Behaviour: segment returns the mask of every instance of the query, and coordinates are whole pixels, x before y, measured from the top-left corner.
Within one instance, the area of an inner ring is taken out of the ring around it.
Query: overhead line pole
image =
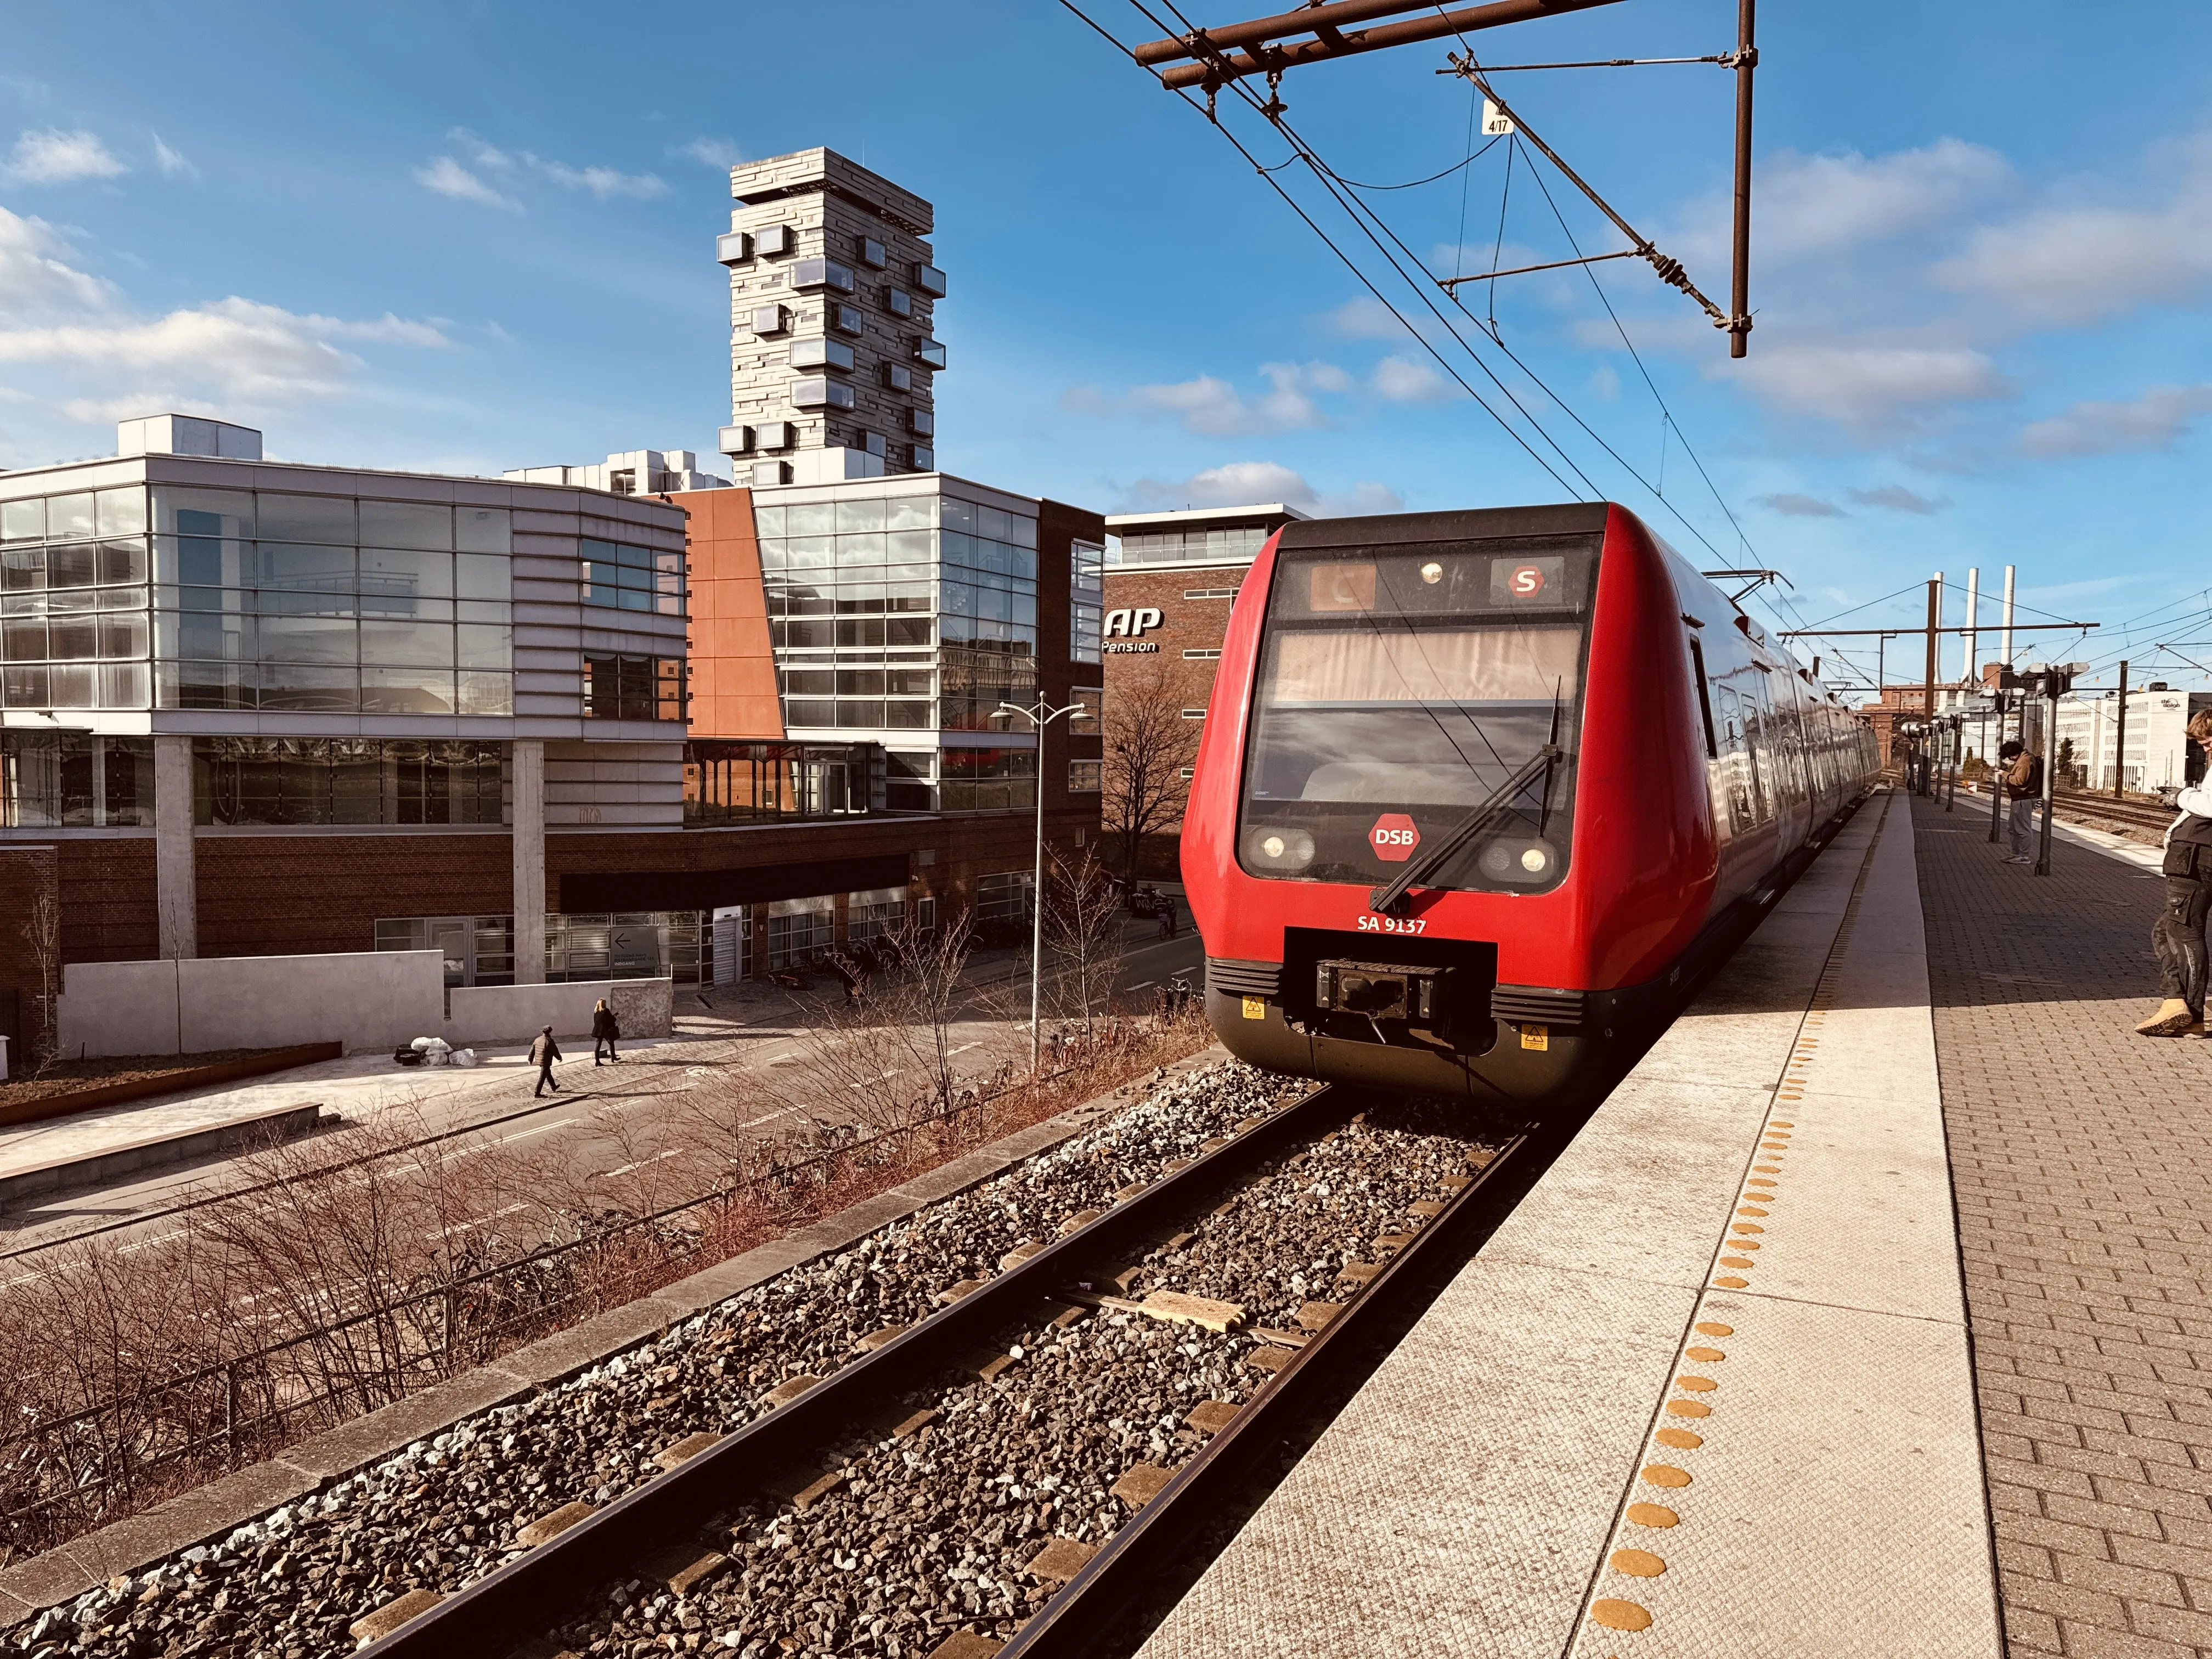
[[[2118,799],[2124,796],[2124,743],[2126,731],[2129,664],[2126,659],[2118,663],[2118,696],[2115,742],[2113,797]]]
[[[1938,637],[1941,627],[1940,599],[1942,578],[1940,573],[1927,583],[1928,619],[1926,632],[1925,674],[1923,687],[1923,707],[1929,745],[1933,747],[1936,702],[1936,681],[1938,670]],[[1926,793],[1932,786],[1933,755],[1923,755],[1922,762],[1922,787],[1917,793]]]
[[[1753,325],[1748,308],[1748,271],[1750,251],[1751,179],[1753,159],[1753,87],[1757,53],[1754,40],[1755,0],[1739,0],[1739,41],[1734,65],[1736,76],[1736,120],[1734,197],[1733,256],[1730,314],[1726,323],[1731,358],[1742,359],[1747,355],[1747,336]]]

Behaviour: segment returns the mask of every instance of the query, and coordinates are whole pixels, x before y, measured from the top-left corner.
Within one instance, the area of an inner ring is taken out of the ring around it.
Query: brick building
[[[1244,577],[1269,536],[1284,523],[1307,516],[1283,503],[1107,516],[1103,525],[1111,537],[1104,566],[1102,655],[1108,723],[1116,698],[1170,702],[1194,732],[1206,717],[1231,605]],[[1145,874],[1173,878],[1180,824],[1170,824],[1148,836],[1139,862]],[[1109,791],[1107,833],[1111,834],[1115,805]],[[1176,785],[1187,784],[1191,768],[1181,765]]]

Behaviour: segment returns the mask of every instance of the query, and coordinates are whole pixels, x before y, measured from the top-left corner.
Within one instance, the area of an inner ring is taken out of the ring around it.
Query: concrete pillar
[[[154,738],[155,810],[159,956],[165,960],[197,958],[196,871],[191,738],[187,735],[157,735]]]
[[[511,775],[514,936],[516,984],[544,984],[545,974],[544,746],[543,739],[517,739],[512,745]]]

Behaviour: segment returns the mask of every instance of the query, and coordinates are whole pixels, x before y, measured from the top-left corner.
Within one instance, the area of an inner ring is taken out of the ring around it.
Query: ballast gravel
[[[1303,1093],[1305,1085],[1229,1062],[1179,1076],[1091,1131],[830,1258],[790,1271],[526,1403],[489,1412],[212,1544],[102,1587],[0,1638],[0,1656],[315,1656],[349,1653],[351,1624],[415,1587],[450,1593],[514,1558],[520,1527],[574,1500],[600,1505],[661,1472],[654,1455],[691,1434],[728,1432],[762,1413],[761,1396],[786,1378],[832,1372],[869,1333],[926,1318],[950,1285],[992,1274],[1006,1252],[1200,1150],[1200,1143]],[[596,1654],[730,1650],[755,1659],[823,1654],[921,1655],[962,1626],[1004,1638],[1055,1588],[1024,1571],[1050,1536],[1096,1545],[1130,1512],[1109,1489],[1133,1464],[1177,1465],[1200,1441],[1182,1419],[1201,1400],[1243,1401],[1265,1378],[1248,1364],[1254,1340],[1115,1312],[1038,1323],[1005,1334],[1015,1364],[994,1380],[917,1390],[913,1403],[936,1418],[908,1436],[838,1449],[844,1484],[802,1510],[783,1498],[743,1501],[708,1547],[730,1559],[677,1595],[653,1582],[618,1585],[562,1632],[562,1645]],[[1305,1299],[1328,1299],[1334,1272],[1413,1220],[1405,1206],[1467,1166],[1464,1112],[1429,1116],[1410,1103],[1284,1156],[1224,1207],[1140,1261],[1128,1293],[1167,1288],[1243,1303],[1259,1322],[1285,1322]]]

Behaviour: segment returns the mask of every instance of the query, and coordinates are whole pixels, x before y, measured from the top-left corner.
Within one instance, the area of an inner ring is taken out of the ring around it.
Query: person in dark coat
[[[541,1096],[549,1085],[556,1091],[560,1091],[560,1086],[552,1075],[554,1064],[563,1058],[554,1036],[552,1025],[543,1026],[540,1034],[532,1045],[529,1054],[530,1060],[540,1067],[535,1095]]]
[[[604,1047],[608,1061],[619,1060],[615,1044],[620,1035],[618,1021],[605,999],[597,1000],[592,1021],[592,1033],[594,1042],[594,1066],[601,1065],[600,1050]]]

